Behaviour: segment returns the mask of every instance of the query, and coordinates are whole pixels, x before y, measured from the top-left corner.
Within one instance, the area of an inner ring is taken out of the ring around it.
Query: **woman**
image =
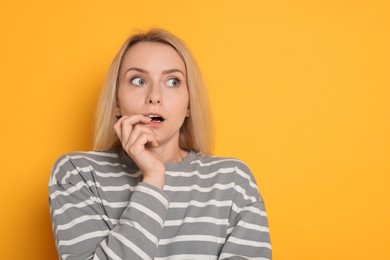
[[[182,41],[167,31],[156,29],[134,35],[127,40],[114,60],[109,72],[98,110],[95,130],[94,151],[74,153],[62,156],[55,164],[49,183],[51,214],[59,259],[271,259],[272,255],[267,217],[263,201],[259,193],[253,175],[244,163],[236,159],[215,157],[210,155],[212,142],[206,92],[196,63],[188,49]]]

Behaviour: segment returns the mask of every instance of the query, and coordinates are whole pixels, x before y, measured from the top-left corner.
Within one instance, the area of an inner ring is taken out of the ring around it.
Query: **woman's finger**
[[[148,144],[150,144],[154,147],[158,147],[158,144],[156,136],[152,135],[153,134],[141,133],[138,137],[134,142],[134,143],[126,145],[126,151],[130,152],[130,154],[134,156],[141,155],[141,153],[145,150],[145,146]]]
[[[115,132],[118,137],[118,139],[122,142],[121,126],[121,120],[122,118],[118,120],[113,126]]]
[[[129,144],[130,144],[134,143],[137,138],[143,133],[149,134],[154,136],[157,137],[157,134],[151,129],[144,125],[138,124],[136,124],[133,128],[132,132],[130,134],[129,141],[128,139]]]
[[[138,115],[126,116],[122,116],[113,126],[116,133],[118,137],[122,144],[126,144],[132,130],[134,124],[142,123],[146,124],[148,123],[152,120],[151,119],[140,114],[136,114]]]
[[[146,117],[142,115],[134,115],[126,118],[121,121],[121,128],[122,144],[126,144],[128,143],[133,130],[135,126],[140,124],[140,125],[144,124],[149,123],[151,119]]]

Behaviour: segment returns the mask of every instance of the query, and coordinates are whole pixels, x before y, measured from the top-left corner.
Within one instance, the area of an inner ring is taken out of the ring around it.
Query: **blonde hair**
[[[115,110],[117,102],[118,78],[122,60],[127,50],[136,44],[142,42],[154,42],[169,45],[174,48],[185,64],[189,99],[190,117],[186,118],[180,130],[179,145],[182,149],[191,149],[204,154],[211,154],[214,146],[213,131],[213,127],[211,117],[211,111],[205,85],[199,68],[189,49],[183,41],[168,31],[161,29],[151,29],[151,30],[134,34],[126,40],[114,59],[109,69],[105,84],[101,94],[100,101],[96,112],[94,132],[93,150],[100,151],[107,150],[119,145],[119,141],[114,131],[113,126],[118,119],[115,115]]]

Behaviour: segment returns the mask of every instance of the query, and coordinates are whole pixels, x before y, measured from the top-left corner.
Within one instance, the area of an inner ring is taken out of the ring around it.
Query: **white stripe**
[[[103,215],[103,219],[106,221],[111,221],[112,224],[115,225],[119,224],[119,220],[118,219],[110,218],[109,218],[105,215]]]
[[[214,236],[202,235],[183,235],[181,236],[176,236],[169,239],[160,239],[159,243],[159,247],[161,245],[166,245],[171,243],[180,242],[192,242],[196,241],[205,242],[213,242],[217,243],[222,244],[225,242],[225,238],[218,237]]]
[[[128,201],[120,202],[110,202],[106,200],[101,200],[100,198],[94,197],[90,197],[89,200],[86,200],[82,202],[76,204],[72,204],[70,203],[66,204],[62,207],[61,208],[54,211],[54,215],[62,213],[68,209],[74,207],[80,208],[86,206],[86,205],[90,205],[94,203],[100,203],[106,206],[113,208],[123,208],[128,206],[129,204],[129,202]]]
[[[127,191],[125,190],[133,191],[135,187],[136,186],[132,186],[128,184],[127,184],[120,186],[101,186],[101,184],[97,182],[96,181],[96,186],[102,189],[102,191]],[[88,186],[90,183],[89,182],[88,180]]]
[[[57,184],[56,176],[59,171],[60,167],[64,165],[65,163],[69,161],[69,157],[67,156],[59,162],[54,170],[52,174],[52,177],[49,183],[49,186],[54,185],[56,182]]]
[[[118,154],[116,153],[99,152],[97,152],[99,151],[88,151],[83,153],[95,155],[108,157],[111,158],[118,158]]]
[[[89,186],[84,183],[86,182],[78,182],[77,184],[71,187],[70,188],[63,191],[59,190],[56,191],[51,194],[50,195],[50,199],[54,199],[58,196],[68,196],[74,192],[79,190],[83,187],[87,187]]]
[[[197,185],[185,186],[170,186],[166,185],[164,186],[164,190],[175,191],[189,191],[196,190],[202,192],[209,192],[213,190],[214,189],[218,189],[223,190],[230,189],[234,187],[234,183],[224,184],[215,183],[213,186],[205,188],[201,187]]]
[[[77,173],[81,173],[83,172],[88,173],[92,171],[90,170],[93,170],[91,166],[87,166],[89,167],[75,167],[77,168],[71,171],[67,171],[65,175],[60,181],[61,184],[66,184],[66,180],[72,175],[76,175]]]
[[[246,211],[251,211],[253,213],[260,215],[260,216],[267,217],[267,213],[264,211],[260,210],[260,209],[253,206],[249,206],[247,207],[243,207],[241,210],[241,212]]]
[[[108,246],[106,242],[107,241],[103,241],[101,244],[101,246],[105,253],[112,259],[117,260],[121,260],[121,258],[112,251]]]
[[[204,207],[210,206],[225,207],[229,206],[230,207],[232,203],[231,201],[226,201],[210,200],[205,202],[201,202],[192,200],[188,202],[179,202],[173,203],[175,202],[170,203],[169,208],[188,208],[189,206]]]
[[[158,214],[142,205],[134,202],[131,202],[129,206],[131,207],[129,208],[134,208],[142,212],[146,215],[153,219],[160,224],[161,228],[163,225],[163,221],[161,217]]]
[[[241,208],[239,208],[233,201],[232,206],[232,210],[238,214],[241,212]]]
[[[184,223],[210,223],[218,225],[228,225],[228,220],[226,219],[219,219],[211,217],[195,217],[197,218],[190,217],[186,217],[186,218],[178,220],[166,220],[164,223],[164,227],[171,226],[179,226]]]
[[[258,188],[256,184],[252,182],[252,180],[249,175],[241,170],[237,167],[236,168],[236,173],[249,181],[249,185],[253,188],[257,190],[258,190]]]
[[[66,246],[73,245],[80,242],[93,238],[102,237],[107,236],[109,232],[108,230],[103,230],[105,231],[96,231],[88,233],[86,233],[73,239],[67,240],[60,240],[58,244],[58,247],[62,246]]]
[[[240,186],[235,186],[234,189],[238,192],[242,194],[245,200],[251,200],[254,204],[254,202],[258,201],[257,198],[256,198],[252,196],[248,196],[245,190]]]
[[[239,221],[237,225],[238,226],[239,226],[243,227],[247,229],[254,230],[262,232],[269,232],[269,228],[267,227],[265,227],[253,224],[243,221]]]
[[[129,191],[133,191],[135,187],[128,184],[127,184],[120,186],[103,186],[98,182],[89,181],[86,183],[83,181],[78,182],[77,184],[64,191],[58,190],[52,193],[50,196],[51,199],[55,199],[58,196],[68,196],[72,194],[74,192],[79,190],[83,187],[85,187],[89,189],[90,187],[94,186],[98,187],[102,189],[102,191],[124,191],[128,190]]]
[[[128,176],[129,177],[137,178],[142,175],[142,172],[139,171],[135,173],[130,173],[132,174],[125,172],[121,171],[123,172],[112,173],[108,172],[108,173],[99,172],[95,170],[94,171],[97,176],[105,178],[116,177]]]
[[[180,172],[166,171],[166,174],[173,177],[191,177],[196,176],[200,178],[201,179],[206,179],[211,178],[219,174],[220,173],[229,173],[234,172],[236,171],[236,167],[231,167],[229,168],[221,168],[216,171],[205,174],[201,174],[199,171],[187,172]]]
[[[196,163],[200,165],[201,166],[208,166],[216,164],[223,162],[237,162],[244,163],[240,160],[236,159],[219,159],[221,160],[217,160],[207,163],[202,163],[202,161],[200,160],[192,161],[191,164],[195,164]]]
[[[101,200],[101,201],[105,207],[106,206],[113,208],[124,208],[128,207],[129,203],[128,201],[120,202],[110,202],[106,200]]]
[[[61,259],[64,260],[71,256],[76,256],[78,255],[64,254]],[[86,259],[89,260],[87,259],[92,259],[94,256],[95,255],[91,255]],[[99,259],[96,255],[94,259],[96,260],[100,260]]]
[[[93,260],[100,260],[98,256],[96,255],[94,255],[93,258]]]
[[[53,215],[54,216],[61,214],[67,210],[74,207],[79,208],[85,207],[85,206],[94,204],[95,203],[94,198],[93,200],[92,197],[90,199],[79,203],[74,204],[72,203],[68,203],[63,206],[60,208],[56,210],[54,210]]]
[[[241,239],[234,237],[231,236],[229,239],[229,242],[236,244],[248,246],[259,247],[272,249],[272,247],[270,243],[265,242],[261,242],[249,240]]]
[[[170,186],[166,185],[164,186],[164,190],[175,191],[189,191],[196,190],[202,192],[209,192],[215,189],[224,190],[234,188],[237,192],[241,193],[245,200],[251,200],[252,202],[256,202],[257,200],[255,197],[247,195],[245,190],[239,186],[235,186],[233,182],[226,184],[215,183],[213,186],[205,188],[198,186],[200,185],[182,186]]]
[[[167,209],[169,205],[169,204],[168,200],[162,195],[156,191],[150,188],[143,186],[137,186],[134,191],[139,191],[145,193],[154,197],[160,201]]]
[[[267,213],[266,212],[259,209],[253,206],[249,206],[241,208],[239,208],[234,202],[232,205],[232,210],[239,214],[240,212],[249,211],[255,214],[259,215],[263,217],[267,217]]]
[[[60,230],[65,230],[70,228],[76,225],[87,221],[94,220],[102,220],[102,217],[99,215],[91,215],[93,216],[85,215],[87,216],[82,216],[74,219],[66,224],[58,225],[56,231],[56,232]]]
[[[59,225],[55,228],[55,232],[56,234],[58,230],[66,230],[71,228],[78,224],[88,221],[99,220],[103,220],[107,222],[111,222],[113,225],[117,225],[119,221],[116,219],[109,218],[105,215],[85,215],[87,216],[82,216],[75,219],[65,224]]]
[[[84,159],[96,163],[94,164],[105,166],[105,165],[114,166],[119,166],[126,167],[126,165],[119,163],[115,163],[104,161],[98,161],[89,157],[80,155],[73,155],[68,157],[71,159]]]
[[[157,245],[158,241],[158,238],[151,233],[143,227],[138,223],[136,222],[123,219],[122,219],[118,222],[121,224],[127,225],[132,227],[138,230],[139,231],[147,238],[153,243]]]
[[[240,255],[228,253],[222,253],[219,257],[219,259],[230,259],[235,257],[235,258],[239,257],[244,259],[259,260],[270,260],[269,258],[257,257],[250,257],[250,258],[247,256]]]
[[[141,257],[141,259],[145,259],[146,260],[150,259],[151,260],[151,258],[141,249],[122,235],[115,232],[112,232],[112,235],[129,248],[133,250],[137,255]]]
[[[198,260],[206,260],[204,259],[211,260],[216,260],[219,258],[216,256],[208,255],[204,255],[186,254],[180,254],[178,255],[171,255],[167,257],[155,257],[154,260],[181,260],[185,259]]]
[[[86,186],[85,182],[81,181],[81,183],[84,183],[84,186],[88,188],[95,186],[102,189],[102,191],[127,191],[125,190],[133,191],[135,187],[136,186],[132,186],[128,184],[127,184],[120,186],[102,186],[98,181],[94,182],[90,180],[88,180]]]
[[[126,172],[110,173],[103,173],[96,170],[91,167],[93,166],[89,166],[87,167],[76,167],[76,169],[71,171],[67,171],[65,175],[62,179],[61,182],[62,184],[66,184],[66,180],[72,175],[76,175],[78,173],[89,173],[94,172],[97,176],[105,178],[114,177],[119,177],[126,176],[130,177],[137,178],[141,175],[142,175],[142,172],[139,171],[139,172],[132,174]]]

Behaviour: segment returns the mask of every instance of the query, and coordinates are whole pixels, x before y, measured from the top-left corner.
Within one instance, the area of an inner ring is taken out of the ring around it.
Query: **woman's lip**
[[[163,122],[165,119],[162,115],[156,113],[152,113],[150,114],[144,115],[149,118],[154,118],[158,117],[162,119]]]
[[[156,126],[161,126],[163,123],[163,121],[150,121],[148,124],[148,125],[158,127]]]
[[[162,117],[163,119],[163,116],[161,114],[157,113],[149,113],[144,115],[147,117],[154,116]]]

